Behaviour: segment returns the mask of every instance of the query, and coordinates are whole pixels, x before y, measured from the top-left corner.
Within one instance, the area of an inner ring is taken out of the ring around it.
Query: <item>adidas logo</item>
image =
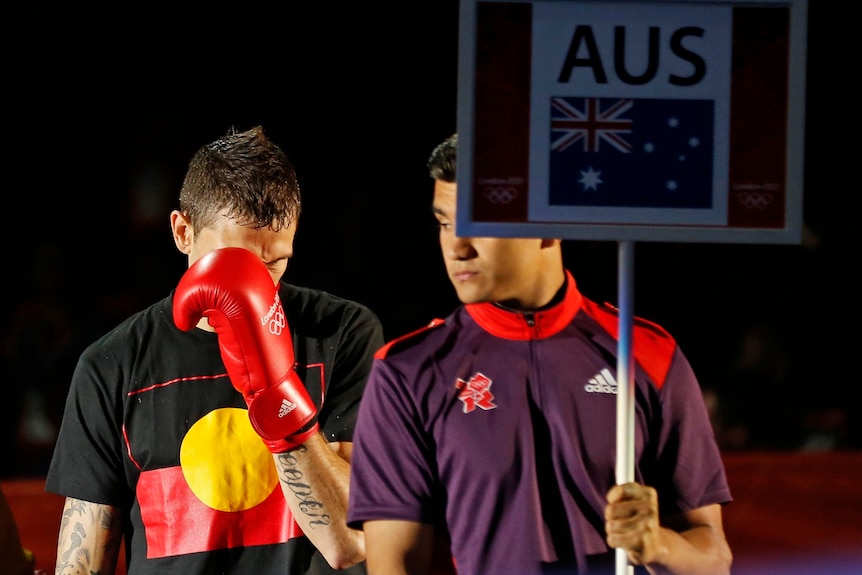
[[[286,399],[282,399],[282,401],[279,410],[278,417],[282,418],[288,414],[292,411],[297,407],[295,403],[293,403]]]
[[[606,367],[593,377],[589,379],[588,383],[583,388],[589,393],[617,394],[617,383],[609,370]]]

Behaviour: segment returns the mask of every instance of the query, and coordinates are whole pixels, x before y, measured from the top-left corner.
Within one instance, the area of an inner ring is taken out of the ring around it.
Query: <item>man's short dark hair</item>
[[[434,148],[428,160],[427,165],[429,170],[429,174],[433,179],[453,183],[456,181],[457,138],[456,132]]]

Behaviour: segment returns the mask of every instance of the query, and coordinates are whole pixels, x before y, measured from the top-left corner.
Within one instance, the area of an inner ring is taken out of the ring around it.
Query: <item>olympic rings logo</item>
[[[513,201],[517,197],[518,193],[517,188],[513,186],[502,186],[498,187],[484,187],[484,197],[494,204],[507,204]]]
[[[773,203],[774,197],[772,193],[757,191],[745,191],[737,195],[738,201],[747,209],[752,209],[761,210]]]
[[[272,334],[277,336],[281,334],[283,330],[286,325],[286,321],[282,306],[280,304],[276,311],[273,315],[269,323],[269,329]]]

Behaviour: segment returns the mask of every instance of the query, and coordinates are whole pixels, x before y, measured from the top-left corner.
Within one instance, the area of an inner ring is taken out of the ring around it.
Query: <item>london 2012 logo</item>
[[[492,384],[492,380],[480,372],[476,372],[468,381],[458,378],[455,386],[459,391],[459,398],[463,403],[463,413],[469,413],[473,411],[478,407],[483,410],[490,410],[498,407],[494,402],[494,394],[489,390]]]
[[[265,325],[269,324],[269,332],[277,336],[281,334],[286,324],[286,318],[280,300],[278,293],[276,291],[273,303],[270,307],[266,315],[261,318],[261,325]]]

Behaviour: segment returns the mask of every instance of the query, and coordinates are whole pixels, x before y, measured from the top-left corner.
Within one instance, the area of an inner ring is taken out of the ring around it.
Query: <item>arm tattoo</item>
[[[103,506],[100,510],[99,524],[101,529],[108,531],[111,535],[104,545],[104,550],[112,554],[119,553],[119,547],[122,542],[122,515],[114,510]]]
[[[62,542],[64,533],[69,533],[65,538],[68,544],[68,548],[58,550],[57,562],[55,568],[56,575],[68,572],[73,573],[87,573],[91,575],[99,575],[101,571],[94,571],[89,568],[93,558],[93,550],[88,544],[89,536],[94,534],[87,532],[86,526],[96,526],[100,529],[108,532],[110,536],[104,544],[106,550],[117,549],[122,539],[122,534],[119,528],[120,516],[108,508],[79,500],[72,500],[68,508],[64,512],[61,520],[60,531]],[[97,508],[99,517],[94,517],[94,512]]]
[[[304,481],[304,475],[297,465],[297,460],[293,452],[286,452],[279,455],[278,459],[282,474],[282,481],[294,495],[299,504],[299,510],[310,519],[310,525],[328,526],[331,522],[331,517],[323,511],[323,503],[313,496],[310,485]],[[294,451],[307,450],[306,446],[301,446]]]

